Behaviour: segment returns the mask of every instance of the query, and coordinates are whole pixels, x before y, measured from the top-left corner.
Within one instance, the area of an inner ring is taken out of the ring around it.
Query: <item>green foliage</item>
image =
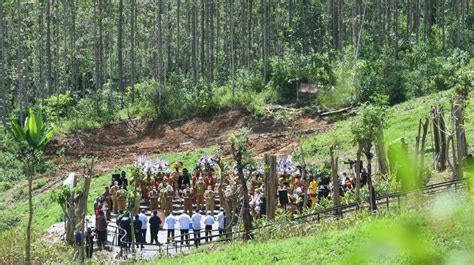
[[[416,46],[410,46],[400,52],[399,59],[397,64],[386,64],[387,58],[381,57],[377,57],[361,61],[358,67],[359,79],[357,93],[357,100],[360,102],[370,101],[371,97],[377,94],[387,95],[389,104],[396,104],[412,98],[450,89],[455,85],[455,73],[470,61],[469,54],[459,49],[454,49],[449,52],[447,56],[445,51],[435,49],[427,43]]]
[[[39,240],[32,245],[32,257],[34,257],[34,263],[40,264],[63,263],[71,263],[70,257],[72,256],[72,249],[60,242],[46,242],[42,240]],[[24,263],[24,232],[19,229],[13,229],[2,233],[2,239],[4,243],[0,244],[0,258],[2,263],[11,264],[20,264]],[[39,233],[35,233],[32,237],[38,239],[43,236]]]
[[[33,109],[29,108],[29,116],[25,120],[23,127],[21,127],[18,121],[14,121],[11,123],[10,132],[17,143],[19,143],[21,149],[26,151],[25,147],[26,148],[30,148],[34,151],[44,151],[47,145],[53,136],[54,131],[53,127],[47,127],[44,123],[41,109],[38,110],[37,114],[34,113]]]
[[[356,98],[354,98],[357,86],[356,85],[356,69],[351,62],[347,62],[343,63],[339,63],[333,70],[333,75],[334,80],[333,86],[329,87],[324,87],[319,93],[317,99],[317,103],[322,106],[331,109],[335,109],[348,106],[355,102]]]
[[[68,90],[66,93],[52,96],[46,99],[40,104],[43,111],[48,120],[52,122],[57,120],[60,118],[65,118],[71,111],[74,106],[73,98],[70,92]]]
[[[372,143],[380,134],[380,130],[383,130],[387,125],[387,107],[382,103],[373,105],[371,104],[365,104],[360,107],[358,115],[356,119],[352,122],[351,127],[351,131],[353,135],[353,145],[360,144],[365,147],[369,147]]]
[[[339,220],[331,219],[324,220],[320,223],[314,222],[276,227],[270,227],[259,232],[255,241],[230,244],[211,253],[207,248],[195,251],[190,255],[177,256],[150,261],[154,264],[194,264],[198,258],[200,263],[211,264],[217,264],[224,259],[230,264],[335,264],[455,264],[459,262],[469,264],[474,261],[474,257],[471,250],[474,245],[474,232],[470,226],[471,218],[474,208],[472,202],[459,202],[450,195],[434,199],[424,212],[418,213],[402,209],[401,215],[388,213],[382,211],[375,215],[365,212],[358,213],[353,216]]]
[[[281,103],[291,103],[296,97],[296,89],[297,81],[313,83],[320,86],[324,86],[328,84],[330,75],[327,60],[322,56],[318,54],[308,55],[304,55],[298,54],[293,51],[287,51],[283,56],[273,57],[270,63],[271,67],[271,77],[267,86],[276,91],[277,97],[277,101]]]
[[[252,152],[248,147],[248,143],[250,134],[252,129],[244,127],[229,135],[229,141],[231,145],[232,150],[234,154],[234,158],[238,160],[236,162],[238,167],[242,167],[242,169],[247,168],[255,168],[256,162],[253,158],[254,156]]]
[[[71,195],[71,191],[68,187],[64,185],[51,191],[50,193],[50,197],[52,201],[57,203],[60,205],[65,205],[68,199]]]

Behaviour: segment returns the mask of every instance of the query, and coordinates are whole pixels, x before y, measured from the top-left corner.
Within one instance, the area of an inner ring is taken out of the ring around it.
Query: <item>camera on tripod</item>
[[[347,161],[343,161],[343,163],[349,165],[349,166],[351,170],[356,168],[355,167],[355,166],[357,162],[358,161],[349,159]],[[363,161],[360,161],[359,170],[362,171],[363,165]]]

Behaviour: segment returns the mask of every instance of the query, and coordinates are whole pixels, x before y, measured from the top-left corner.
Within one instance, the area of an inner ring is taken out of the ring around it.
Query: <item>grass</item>
[[[445,106],[445,112],[446,118],[449,113],[449,98],[453,91],[448,91],[440,92],[429,96],[413,99],[390,108],[389,112],[388,127],[384,130],[384,134],[386,146],[398,138],[405,137],[411,150],[414,150],[415,143],[418,130],[418,122],[420,118],[423,119],[429,115],[432,105],[438,102],[442,102]],[[350,118],[336,123],[332,129],[305,140],[303,144],[307,160],[320,162],[325,160],[329,157],[328,146],[335,142],[339,143],[340,149],[339,156],[345,160],[348,158],[355,159],[355,149],[352,144],[351,125],[355,117]],[[474,99],[470,98],[465,112],[466,118],[466,132],[468,143],[474,144],[474,114],[472,110],[474,105]],[[426,150],[430,150],[432,146],[432,125],[430,122],[429,133],[426,144]]]
[[[474,214],[474,203],[470,201],[461,203],[448,195],[435,199],[433,203],[436,207],[431,207],[427,204],[426,212],[421,213],[406,211],[399,215],[382,214],[378,217],[367,214],[363,214],[350,221],[343,219],[339,221],[335,221],[322,229],[310,232],[308,236],[273,240],[262,242],[236,243],[211,252],[204,248],[190,254],[157,260],[149,262],[155,264],[220,264],[224,262],[228,264],[442,264],[473,264],[474,258],[472,251],[474,244],[474,229],[471,224],[471,218]]]

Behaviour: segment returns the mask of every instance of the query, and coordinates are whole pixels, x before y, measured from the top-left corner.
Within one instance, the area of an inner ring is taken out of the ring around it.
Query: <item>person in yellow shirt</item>
[[[315,206],[317,201],[317,197],[318,185],[314,177],[312,175],[310,178],[309,189],[308,187],[309,195],[312,206]]]

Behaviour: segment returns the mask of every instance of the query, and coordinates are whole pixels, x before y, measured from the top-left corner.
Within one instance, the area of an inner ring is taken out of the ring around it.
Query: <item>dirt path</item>
[[[250,114],[240,111],[233,111],[204,118],[194,118],[189,120],[173,122],[150,128],[140,121],[132,130],[126,121],[108,125],[100,129],[90,132],[80,132],[55,139],[49,149],[49,153],[53,154],[60,148],[65,147],[65,156],[70,163],[66,166],[67,170],[77,170],[79,158],[86,155],[93,155],[99,158],[97,169],[99,174],[131,163],[141,154],[151,155],[163,152],[181,152],[217,145],[223,148],[224,155],[229,155],[227,140],[229,133],[243,127],[249,127],[253,130],[250,139],[251,147],[254,153],[259,157],[268,152],[275,154],[291,154],[296,146],[297,139],[294,135],[295,129],[307,135],[313,135],[327,130],[332,126],[322,120],[315,114],[308,114],[284,120],[278,120],[273,118],[257,119]]]

